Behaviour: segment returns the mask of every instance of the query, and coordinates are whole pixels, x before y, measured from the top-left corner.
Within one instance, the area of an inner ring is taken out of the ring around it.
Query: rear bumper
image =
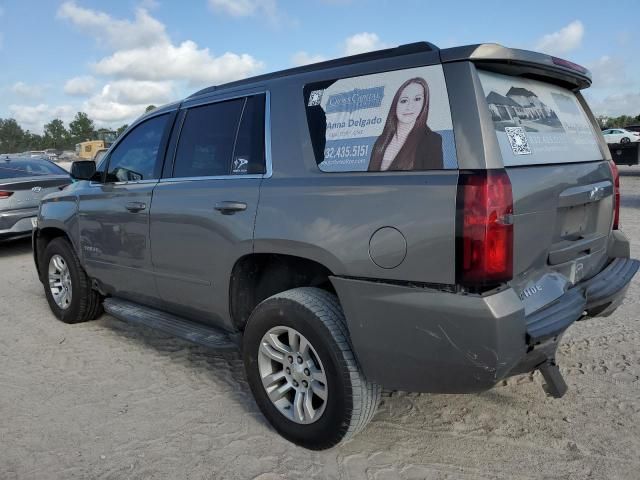
[[[31,218],[38,216],[38,207],[25,209],[4,211],[0,212],[0,239],[10,238],[29,235],[32,229]]]
[[[526,317],[522,303],[513,289],[508,288],[492,295],[466,295],[384,283],[333,277],[332,281],[344,309],[355,353],[367,378],[390,389],[421,392],[454,393],[478,392],[492,388],[497,382],[512,375],[533,370],[554,357],[560,337],[572,323],[584,317],[586,311],[594,315],[608,314],[620,304],[630,281],[637,271],[640,262],[626,258],[617,258],[592,279],[577,285],[551,304]]]

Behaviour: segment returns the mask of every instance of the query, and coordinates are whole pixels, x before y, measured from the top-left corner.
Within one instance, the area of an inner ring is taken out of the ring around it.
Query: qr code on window
[[[314,106],[319,106],[321,103],[322,98],[323,94],[323,90],[314,90],[316,91],[312,91],[309,97],[308,105],[309,107]]]
[[[516,155],[527,155],[532,153],[526,135],[526,133],[523,127],[505,127],[505,131],[506,133],[513,152]]]

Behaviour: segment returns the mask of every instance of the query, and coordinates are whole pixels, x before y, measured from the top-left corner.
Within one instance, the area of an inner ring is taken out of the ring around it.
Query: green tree
[[[118,137],[124,133],[128,127],[128,124],[124,124],[116,130],[116,137]]]
[[[8,119],[0,119],[0,153],[16,153],[22,151],[25,144],[25,132],[16,121],[15,119],[10,118]]]
[[[75,143],[90,140],[94,137],[95,129],[94,123],[85,112],[78,112],[75,116],[73,121],[70,122],[69,129],[71,136],[74,137]]]
[[[47,140],[44,136],[37,134],[30,132],[32,131],[26,130],[24,136],[23,145],[21,149],[22,151],[35,150],[42,150],[49,147]]]
[[[55,119],[50,122],[44,126],[44,139],[48,146],[55,148],[61,148],[65,146],[68,140],[69,133],[65,127],[63,121],[60,119]]]
[[[148,105],[145,110],[145,113],[149,112],[157,108],[155,105]]]

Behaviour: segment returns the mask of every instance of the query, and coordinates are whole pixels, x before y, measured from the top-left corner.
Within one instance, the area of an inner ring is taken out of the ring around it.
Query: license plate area
[[[562,208],[558,210],[557,226],[555,238],[566,240],[576,240],[581,238],[586,234],[593,233],[596,228],[597,208],[596,204],[586,204]]]

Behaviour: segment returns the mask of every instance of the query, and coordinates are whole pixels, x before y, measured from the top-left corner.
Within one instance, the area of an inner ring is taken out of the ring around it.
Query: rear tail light
[[[613,228],[615,230],[619,229],[620,224],[619,220],[620,202],[620,187],[619,172],[617,166],[613,161],[608,161],[611,170],[614,187],[614,197]]]
[[[494,286],[511,279],[513,275],[513,199],[511,185],[508,175],[505,170],[485,170],[477,172],[460,174],[458,188],[457,280],[459,284],[471,287],[485,287]]]
[[[10,197],[15,192],[5,191],[0,191],[0,199],[5,199]]]

